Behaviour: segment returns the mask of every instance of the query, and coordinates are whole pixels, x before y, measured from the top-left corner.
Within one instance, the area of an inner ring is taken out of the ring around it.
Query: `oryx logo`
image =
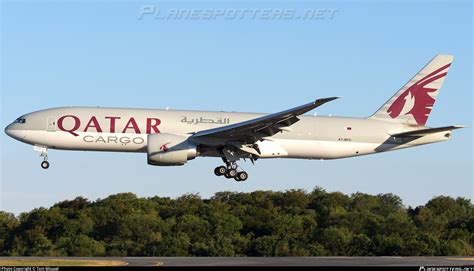
[[[435,102],[435,100],[430,93],[435,93],[439,88],[428,88],[427,85],[441,78],[445,77],[447,73],[446,69],[450,67],[451,63],[444,66],[430,73],[411,86],[398,97],[392,104],[387,111],[391,118],[396,118],[401,115],[406,115],[411,114],[419,126],[425,124]]]
[[[168,142],[168,143],[163,144],[160,148],[161,151],[166,152],[167,152],[169,148],[170,147],[166,146],[172,142]]]

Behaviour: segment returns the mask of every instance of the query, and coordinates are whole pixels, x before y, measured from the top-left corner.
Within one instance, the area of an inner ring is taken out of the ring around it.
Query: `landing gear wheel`
[[[44,169],[48,169],[49,167],[49,162],[48,161],[44,161],[41,163],[41,167]]]
[[[215,175],[220,176],[224,175],[228,172],[227,171],[226,167],[222,166],[218,166],[220,167],[216,167],[214,170]]]
[[[229,169],[225,175],[226,178],[233,178],[237,175],[237,171],[234,169]]]
[[[237,175],[233,178],[237,181],[243,181],[247,180],[248,176],[248,174],[244,171],[237,173]]]

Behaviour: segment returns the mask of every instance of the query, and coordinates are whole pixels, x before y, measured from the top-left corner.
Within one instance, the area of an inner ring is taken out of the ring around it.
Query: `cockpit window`
[[[12,123],[17,123],[24,124],[26,121],[27,120],[23,118],[19,118],[17,119]]]

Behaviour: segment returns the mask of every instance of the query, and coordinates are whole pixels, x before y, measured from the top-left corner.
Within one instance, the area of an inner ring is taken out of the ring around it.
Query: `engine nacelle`
[[[161,166],[176,166],[183,165],[189,160],[194,159],[197,155],[197,149],[196,145],[189,142],[188,137],[179,135],[170,134],[162,133],[152,134],[148,135],[148,141],[147,152],[148,164],[152,165]]]

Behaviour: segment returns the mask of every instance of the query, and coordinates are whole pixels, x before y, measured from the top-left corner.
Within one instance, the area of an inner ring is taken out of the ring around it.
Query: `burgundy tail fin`
[[[370,118],[404,123],[424,126],[426,123],[435,101],[453,60],[453,56],[447,55],[437,55],[420,71],[377,111]]]

